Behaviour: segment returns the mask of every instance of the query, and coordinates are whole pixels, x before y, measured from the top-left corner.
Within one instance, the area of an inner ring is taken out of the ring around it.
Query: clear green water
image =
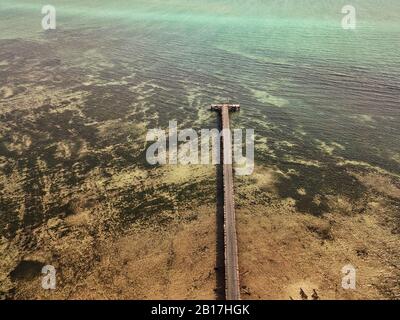
[[[216,102],[227,101],[242,103],[242,113],[233,119],[235,127],[255,128],[258,143],[269,147],[256,149],[257,163],[277,167],[286,172],[292,168],[301,174],[281,187],[282,196],[295,196],[297,187],[305,183],[310,187],[310,197],[321,192],[354,193],[354,181],[339,164],[346,160],[351,161],[358,168],[387,172],[395,176],[400,174],[400,76],[400,1],[351,1],[357,9],[358,29],[351,31],[341,29],[341,9],[348,1],[280,1],[196,0],[150,1],[63,1],[55,0],[51,3],[57,8],[58,28],[56,32],[45,33],[40,29],[41,7],[36,1],[13,1],[1,0],[0,7],[0,55],[2,51],[1,43],[14,39],[37,42],[42,49],[35,59],[48,59],[43,51],[49,46],[63,62],[81,75],[88,73],[101,80],[115,82],[134,74],[132,82],[138,88],[134,97],[121,98],[122,88],[106,93],[116,98],[110,108],[121,118],[129,105],[148,110],[147,114],[132,118],[133,122],[145,121],[149,127],[166,126],[169,120],[176,119],[184,126],[214,126],[215,120],[211,117],[200,118],[199,109]],[[89,102],[92,118],[100,117],[96,101]],[[297,160],[320,163],[320,167],[301,165]],[[88,87],[91,94],[101,96],[102,90]],[[146,91],[140,84],[152,84],[152,92]],[[93,58],[93,49],[100,59]]]

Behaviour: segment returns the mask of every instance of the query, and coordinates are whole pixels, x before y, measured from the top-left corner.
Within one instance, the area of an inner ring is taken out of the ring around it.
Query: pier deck
[[[238,105],[223,104],[221,105],[212,105],[211,110],[219,111],[221,115],[222,129],[224,133],[222,140],[223,170],[224,206],[224,229],[225,263],[225,296],[226,300],[240,300],[240,287],[239,276],[238,257],[237,238],[234,197],[233,178],[232,155],[232,137],[230,132],[229,113],[231,111],[238,111],[241,107]]]

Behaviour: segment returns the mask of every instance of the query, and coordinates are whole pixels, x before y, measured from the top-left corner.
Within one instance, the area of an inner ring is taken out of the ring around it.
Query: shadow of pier
[[[215,292],[217,300],[225,300],[225,251],[224,228],[224,202],[223,179],[223,164],[221,163],[216,165],[216,221],[216,287]],[[217,126],[218,130],[221,130],[221,122],[220,115],[218,115],[217,120]],[[222,151],[221,149],[220,159],[222,159]]]

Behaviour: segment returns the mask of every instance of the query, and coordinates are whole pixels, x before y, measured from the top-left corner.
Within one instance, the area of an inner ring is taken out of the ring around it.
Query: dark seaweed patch
[[[44,265],[42,262],[31,260],[22,260],[17,266],[10,274],[10,276],[13,281],[20,280],[32,280],[37,277],[41,274],[41,271]]]

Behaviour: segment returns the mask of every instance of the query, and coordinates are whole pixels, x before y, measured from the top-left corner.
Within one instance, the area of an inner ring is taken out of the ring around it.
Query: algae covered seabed
[[[357,29],[350,31],[341,29],[341,1],[287,1],[284,6],[275,1],[201,1],[120,1],[109,4],[104,1],[53,1],[58,13],[57,30],[45,32],[40,29],[40,7],[32,1],[2,1],[0,9],[0,292],[2,297],[28,299],[134,298],[138,299],[219,298],[222,294],[217,231],[216,211],[217,171],[214,166],[150,166],[145,159],[147,129],[167,128],[169,120],[176,120],[180,128],[213,128],[217,126],[217,117],[206,109],[209,104],[224,101],[241,103],[243,111],[232,116],[232,127],[255,129],[255,170],[252,176],[235,178],[242,297],[253,299],[300,299],[300,289],[311,299],[314,289],[321,299],[400,298],[400,174],[399,45],[399,4],[395,1],[383,1],[377,9],[375,1],[354,1],[360,13]],[[40,287],[41,268],[49,263],[57,269],[57,290],[47,292]],[[357,267],[357,290],[347,291],[341,288],[342,267],[348,264]]]

